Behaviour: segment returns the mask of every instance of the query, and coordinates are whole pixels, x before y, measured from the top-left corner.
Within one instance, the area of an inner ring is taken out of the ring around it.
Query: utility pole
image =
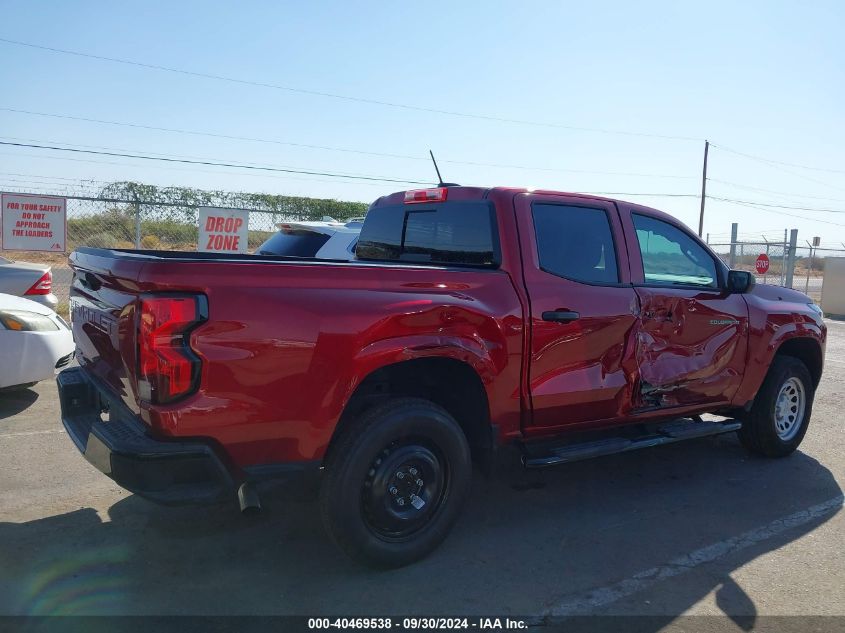
[[[700,210],[700,215],[698,231],[698,236],[701,237],[703,233],[703,226],[705,205],[706,193],[707,167],[709,148],[709,141],[706,140],[705,143],[703,164],[702,183]]]

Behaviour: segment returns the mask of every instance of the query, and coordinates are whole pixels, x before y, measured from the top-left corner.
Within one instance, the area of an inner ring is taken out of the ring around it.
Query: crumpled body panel
[[[640,380],[638,407],[677,406],[696,403],[729,401],[740,384],[747,353],[748,308],[742,296],[715,291],[637,287],[641,303],[639,330],[636,335],[635,353]]]

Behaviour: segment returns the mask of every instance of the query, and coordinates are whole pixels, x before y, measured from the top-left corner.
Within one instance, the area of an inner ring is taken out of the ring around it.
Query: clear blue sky
[[[531,186],[573,191],[699,194],[703,140],[763,158],[841,171],[837,173],[766,164],[715,148],[711,150],[708,192],[714,196],[790,206],[843,210],[837,213],[781,209],[762,210],[708,199],[704,232],[728,234],[732,220],[740,222],[740,234],[782,235],[783,228],[798,228],[801,241],[819,234],[828,245],[845,241],[845,2],[540,2],[414,3],[60,2],[2,1],[1,38],[286,86],[431,108],[564,125],[687,137],[698,140],[674,140],[498,122],[402,109],[174,74],[0,43],[0,107],[424,158],[433,147],[446,180],[469,184]],[[422,180],[434,174],[427,161],[160,132],[0,111],[0,137],[125,149],[130,151]],[[0,188],[51,190],[78,179],[117,180],[337,198],[364,201],[407,186],[254,173],[0,147]],[[627,196],[672,213],[696,228],[699,199]],[[466,165],[467,161],[525,168]]]

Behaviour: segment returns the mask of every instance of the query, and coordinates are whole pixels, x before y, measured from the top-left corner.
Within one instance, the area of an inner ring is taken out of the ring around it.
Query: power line
[[[7,107],[0,107],[0,111],[22,114],[106,125],[126,127],[154,131],[200,136],[230,140],[234,140],[287,146],[374,156],[379,157],[427,161],[430,159],[420,156],[415,156],[337,147],[278,140],[182,129],[155,126],[129,122],[108,120],[61,114],[40,112]]]
[[[41,186],[46,185],[64,186],[69,188],[88,189],[93,189],[93,183],[90,185],[79,183],[57,182],[52,180],[42,180],[38,181],[34,180],[10,178],[5,178],[3,184],[11,182],[18,183],[22,183]],[[15,187],[19,185],[11,185]]]
[[[107,120],[61,114],[40,112],[0,106],[0,111],[98,124],[133,128],[161,132],[267,144],[355,154],[384,158],[430,162],[428,156],[421,156],[310,144],[272,139],[250,137],[201,131],[154,126],[122,121]],[[578,173],[592,175],[607,175],[675,179],[689,179],[695,177],[682,175],[584,170],[537,166],[440,159],[441,163],[482,167],[564,173]]]
[[[142,154],[153,157],[161,157],[177,159],[191,159],[203,161],[214,161],[221,162],[227,160],[221,158],[181,154],[171,154],[146,150],[138,150],[106,146],[71,143],[60,141],[14,137],[5,136],[0,138],[0,140],[14,141],[24,143],[47,144],[59,144],[65,147],[104,150],[111,152],[127,152],[135,154]],[[243,161],[239,161],[239,165],[262,166],[258,163]],[[276,167],[284,168],[299,169],[288,165],[281,165]]]
[[[708,181],[722,184],[741,189],[758,192],[769,193],[786,197],[823,200],[828,201],[841,202],[845,202],[845,199],[839,198],[833,198],[821,196],[816,196],[799,193],[793,193],[750,186],[713,178],[708,178]]]
[[[738,151],[720,145],[710,144],[721,150],[761,162],[770,164],[821,172],[841,174],[845,174],[845,170],[825,168],[781,161],[766,158]]]
[[[176,171],[182,171],[192,173],[219,175],[232,175],[240,177],[253,177],[302,182],[316,182],[337,184],[337,182],[358,186],[383,187],[380,183],[376,182],[352,180],[300,177],[301,176],[246,172],[239,172],[203,169],[187,167],[176,167],[169,165],[160,165],[154,164],[147,166],[151,168],[165,170],[169,173]],[[10,156],[18,158],[22,156],[42,160],[61,161],[114,166],[125,168],[130,167],[141,169],[142,165],[112,161],[107,161],[82,158],[36,154],[21,154],[0,152],[0,156]],[[107,183],[114,182],[121,179],[115,179],[108,181],[99,181]],[[83,177],[75,180],[88,180]]]
[[[655,174],[650,174],[626,172],[614,172],[535,167],[525,166],[443,160],[442,162],[453,164],[461,164],[477,166],[509,168],[526,170],[555,171],[586,174],[666,178],[686,179],[693,177]],[[106,146],[91,145],[39,139],[33,139],[7,136],[3,139],[31,143],[45,143],[49,144],[58,143],[64,146],[105,150],[119,152],[129,152],[174,158],[186,158],[202,160],[221,161],[225,159],[203,157],[205,156],[170,154],[145,150],[136,150]],[[383,156],[390,156],[401,157],[400,155],[383,154]],[[240,161],[244,164],[253,165],[258,164]],[[430,159],[421,159],[428,163]],[[408,156],[404,158],[415,158]]]
[[[191,164],[239,168],[252,170],[290,173],[325,176],[329,177],[380,182],[390,182],[404,184],[431,184],[423,181],[403,180],[391,178],[356,174],[346,174],[297,169],[288,167],[275,167],[246,163],[228,163],[215,160],[197,160],[185,158],[178,158],[171,155],[160,155],[152,156],[139,153],[127,153],[132,150],[112,151],[102,151],[90,149],[80,149],[76,147],[61,147],[54,145],[47,145],[9,141],[0,141],[0,145],[56,151],[63,151],[116,157]],[[644,196],[649,197],[679,197],[696,198],[698,194],[657,193],[632,192],[580,192],[590,195]],[[98,147],[82,145],[78,147]],[[119,165],[121,163],[107,163]]]
[[[43,182],[24,180],[17,180],[13,178],[5,179],[10,182],[24,182],[34,184],[50,184],[63,186],[80,187],[86,186],[86,183],[95,184],[110,184],[117,181],[89,179],[75,179],[58,176],[46,176],[34,174],[26,174],[6,172],[0,172],[0,175],[25,177],[30,178],[38,178],[43,180]],[[586,195],[617,196],[640,196],[663,197],[689,197],[698,198],[697,194],[652,193],[630,192],[598,192],[580,191],[575,193]],[[203,173],[234,173],[232,172],[212,172],[203,170]],[[55,182],[56,180],[71,181],[75,181],[79,184],[73,184],[73,182]],[[319,182],[332,182],[324,180],[315,180]],[[371,183],[355,183],[358,184],[373,184]],[[107,163],[112,164],[120,165],[118,163]]]
[[[0,172],[0,175],[7,176],[27,177],[47,179],[71,181],[75,182],[79,181],[100,182],[109,182],[107,181],[100,181],[92,179],[78,178],[72,178],[57,176],[46,176],[35,174],[28,174],[8,172]]]
[[[180,171],[199,174],[226,175],[232,175],[240,177],[253,177],[275,179],[287,181],[328,183],[335,184],[339,182],[351,185],[384,188],[383,184],[377,182],[353,180],[346,180],[342,177],[334,179],[263,173],[245,172],[239,172],[181,167],[153,164],[148,167],[165,170],[169,173]],[[70,157],[35,154],[21,154],[0,152],[0,156],[10,156],[18,158],[22,156],[40,160],[65,161],[90,164],[107,165],[125,168],[129,167],[136,168],[142,168],[138,164]],[[109,183],[124,180],[132,180],[132,177],[122,177],[102,182]],[[77,180],[89,180],[84,177]]]
[[[785,216],[801,219],[808,221],[822,223],[837,226],[845,226],[845,224],[814,218],[804,216],[776,210],[760,206],[754,203],[750,203],[743,201],[739,201],[724,199],[723,201],[728,203],[756,209]]]
[[[60,151],[136,159],[211,166],[235,168],[262,171],[312,175],[328,177],[353,179],[369,181],[408,184],[430,185],[431,181],[418,181],[374,176],[346,174],[322,171],[251,165],[200,160],[184,159],[104,151],[22,143],[6,141],[0,141],[0,145],[56,151]]]
[[[578,192],[572,192],[588,195],[625,196],[668,197],[691,198],[698,198],[699,194],[686,194],[664,193],[615,192],[603,192],[582,191]]]
[[[786,168],[776,161],[772,161],[765,159],[761,159],[745,154],[734,152],[739,155],[764,163],[778,170],[798,178],[839,191],[845,191],[845,188],[834,185],[811,177],[801,173],[797,173]],[[718,149],[726,149],[718,146],[714,146]]]
[[[768,207],[816,212],[835,213],[840,214],[845,212],[845,210],[796,206],[775,204],[757,201],[740,200],[734,199],[711,196],[707,196],[712,199],[727,202],[745,203],[754,204],[764,207]]]
[[[696,141],[701,140],[692,137],[587,127],[511,118],[427,107],[321,91],[312,90],[289,86],[182,69],[160,65],[51,47],[4,38],[0,38],[3,43],[56,53],[120,64],[200,78],[278,90],[294,93],[372,105],[472,119],[504,123],[608,134],[656,138],[671,140]]]

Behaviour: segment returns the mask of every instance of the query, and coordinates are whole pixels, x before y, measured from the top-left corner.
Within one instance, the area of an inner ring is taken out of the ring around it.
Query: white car
[[[0,294],[0,389],[28,387],[40,381],[54,378],[56,370],[68,364],[72,360],[75,347],[70,326],[50,308],[36,302],[7,294]]]
[[[24,297],[42,304],[55,310],[58,302],[56,295],[52,291],[52,284],[53,278],[50,265],[13,261],[0,256],[0,292]]]
[[[280,230],[256,249],[255,253],[259,255],[306,257],[339,260],[351,260],[355,258],[355,248],[363,222],[358,218],[345,223],[326,218],[322,221],[305,221],[283,222],[276,225]]]

